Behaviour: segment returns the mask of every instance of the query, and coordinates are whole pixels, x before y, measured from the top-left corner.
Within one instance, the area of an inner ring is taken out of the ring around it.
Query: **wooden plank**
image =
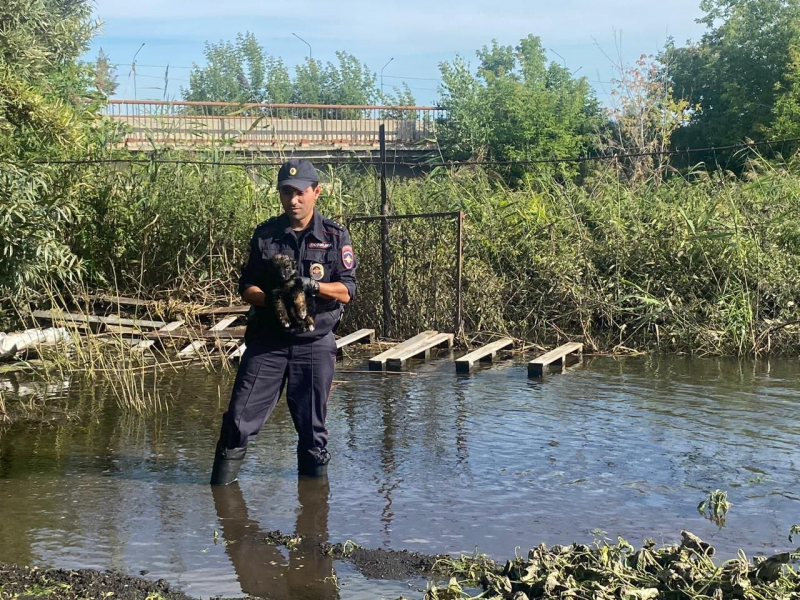
[[[469,373],[474,365],[476,361],[486,361],[491,362],[498,351],[513,345],[514,341],[512,338],[502,338],[481,347],[472,352],[465,355],[455,361],[456,372]]]
[[[336,340],[337,351],[341,351],[341,349],[358,341],[368,338],[370,342],[374,342],[375,334],[375,329],[361,329],[359,330]]]
[[[179,357],[186,357],[191,356],[194,354],[206,345],[206,340],[198,340],[193,342],[186,347],[181,350],[178,354]]]
[[[202,331],[194,330],[182,330],[162,333],[158,331],[145,332],[140,335],[146,339],[151,339],[156,340],[166,338],[177,340],[187,340],[191,341],[204,338],[208,340],[239,340],[243,338],[246,330],[245,326],[239,327],[229,327],[222,331],[216,331],[206,330]]]
[[[582,354],[583,344],[578,342],[572,342],[563,345],[540,356],[528,363],[528,377],[542,377],[547,366],[553,363],[558,363],[563,366],[565,357],[573,353],[580,355]]]
[[[101,316],[68,313],[64,313],[57,311],[46,311],[39,310],[31,312],[31,316],[37,319],[43,319],[53,321],[60,321],[78,323],[87,323],[122,326],[131,326],[135,327],[157,329],[164,326],[166,323],[162,321],[132,319],[120,318],[113,315],[99,317]]]
[[[209,309],[200,310],[195,314],[202,315],[217,315],[240,314],[246,314],[251,309],[250,305],[236,305],[238,306],[224,307],[220,307]]]
[[[150,301],[134,298],[119,296],[104,295],[100,294],[101,295],[89,295],[85,297],[91,301],[100,302],[122,306],[145,307],[152,304]]]
[[[389,370],[400,370],[405,367],[407,360],[419,355],[423,354],[427,357],[431,348],[439,346],[447,345],[448,348],[453,346],[454,333],[440,333],[434,336],[418,342],[389,357],[386,362],[386,368]]]
[[[239,318],[239,315],[234,315],[223,319],[207,330],[214,333],[216,337],[214,339],[218,341],[223,338],[216,336]],[[179,352],[178,356],[183,357],[190,356],[194,354],[204,346],[208,337],[204,335],[204,340],[197,340],[193,341]]]
[[[239,318],[239,315],[235,315],[233,316],[227,317],[223,319],[210,328],[209,331],[221,331],[225,329]]]
[[[241,359],[241,358],[244,353],[246,349],[246,344],[242,343],[232,352],[226,357],[230,360],[237,360]]]
[[[428,330],[421,333],[400,343],[369,360],[369,370],[382,370],[388,359],[389,358],[422,340],[425,340],[438,334],[438,331]]]
[[[174,331],[179,328],[184,324],[185,320],[177,320],[172,322],[171,322],[158,330],[158,333],[169,333]],[[155,344],[155,340],[149,339],[144,339],[135,344],[132,349],[141,352],[150,348]]]

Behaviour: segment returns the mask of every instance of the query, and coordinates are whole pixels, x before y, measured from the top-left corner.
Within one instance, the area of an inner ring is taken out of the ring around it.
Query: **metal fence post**
[[[459,211],[457,224],[456,275],[456,304],[455,327],[454,333],[458,336],[461,332],[463,327],[462,318],[462,283],[463,261],[463,227],[465,215],[463,211]]]
[[[389,219],[383,218],[381,226],[382,289],[383,293],[383,338],[389,337],[392,327],[392,314],[390,294],[390,259],[389,236]],[[381,216],[387,217],[389,213],[388,199],[386,185],[386,157],[385,126],[382,122],[379,129],[380,156],[381,166],[380,172],[381,188]]]

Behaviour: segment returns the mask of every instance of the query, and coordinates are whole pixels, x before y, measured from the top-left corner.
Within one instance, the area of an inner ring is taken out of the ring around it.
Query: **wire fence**
[[[343,322],[343,329],[348,331],[366,327],[381,331],[389,338],[408,338],[425,329],[441,331],[460,331],[462,322],[461,307],[462,284],[463,212],[444,212],[380,217],[350,217],[346,221],[354,246],[359,249],[358,284],[358,302],[347,308]],[[384,222],[388,222],[389,268],[385,274],[381,258],[382,235],[381,231]],[[389,282],[389,314],[385,315],[383,300],[384,280]],[[385,326],[388,317],[388,331]]]

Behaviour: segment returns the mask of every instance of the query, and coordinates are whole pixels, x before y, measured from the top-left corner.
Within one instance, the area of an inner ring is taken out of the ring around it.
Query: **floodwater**
[[[352,540],[368,548],[408,549],[428,553],[482,552],[503,560],[546,541],[548,545],[622,536],[635,545],[650,537],[659,543],[677,541],[683,528],[714,544],[723,558],[733,556],[740,547],[750,555],[789,550],[788,531],[800,518],[800,430],[797,425],[800,361],[787,359],[753,362],[679,357],[591,358],[565,374],[553,374],[541,382],[527,380],[524,362],[505,360],[466,376],[456,376],[450,356],[411,365],[414,375],[377,375],[344,371],[367,370],[364,359],[347,360],[340,368],[329,408],[332,455],[328,481],[298,480],[295,471],[295,433],[283,401],[251,447],[237,485],[213,491],[207,484],[218,426],[234,374],[209,373],[198,367],[160,378],[160,397],[171,402],[168,412],[146,418],[120,412],[109,389],[73,381],[63,401],[77,416],[43,424],[18,422],[0,433],[0,561],[69,568],[110,568],[153,579],[164,578],[195,597],[251,595],[272,598],[421,598],[425,581],[369,581],[349,564],[320,557],[303,545],[293,553],[258,542],[258,533],[276,529],[307,535],[308,544]],[[722,528],[699,515],[696,505],[714,489],[727,490],[732,507]]]

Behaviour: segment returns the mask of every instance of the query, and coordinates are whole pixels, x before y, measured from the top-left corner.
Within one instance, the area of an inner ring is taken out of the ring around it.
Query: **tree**
[[[619,77],[614,82],[617,86],[612,92],[615,102],[613,107],[609,109],[610,125],[604,132],[604,145],[625,154],[641,154],[620,161],[623,171],[628,181],[637,182],[653,178],[660,179],[667,172],[672,137],[679,128],[687,123],[691,117],[688,101],[674,98],[671,81],[664,75],[669,69],[653,56],[642,55],[631,68],[618,64]]]
[[[94,67],[94,85],[96,89],[106,97],[112,96],[115,92],[118,86],[116,78],[116,68],[110,64],[108,57],[101,48],[99,51]]]
[[[97,101],[92,95],[92,69],[79,61],[95,28],[89,0],[7,0],[0,6],[0,76],[0,258],[0,298],[18,298],[27,290],[40,288],[44,281],[70,278],[78,274],[79,260],[64,241],[77,219],[81,192],[79,176],[73,167],[40,163],[49,159],[68,159],[86,152],[91,139]]]
[[[206,65],[202,67],[195,64],[190,74],[189,88],[183,90],[184,99],[192,101],[219,101],[241,103],[251,102],[259,103],[370,104],[378,99],[376,75],[370,71],[366,64],[347,52],[336,52],[337,62],[324,62],[310,58],[296,67],[295,77],[293,82],[283,59],[268,55],[252,33],[238,34],[235,42],[222,41],[217,44],[207,42],[205,48]]]
[[[774,118],[771,129],[772,136],[776,138],[800,138],[800,48],[794,48],[792,52],[792,60],[784,86],[778,90],[779,96],[775,104],[773,111]],[[796,149],[798,145],[795,141],[788,149]]]
[[[780,90],[790,87],[792,49],[797,47],[800,30],[800,0],[703,0],[700,5],[706,16],[697,21],[707,26],[707,31],[698,42],[678,48],[671,40],[662,54],[662,63],[669,64],[675,99],[685,99],[697,109],[692,112],[690,124],[676,132],[673,142],[684,147],[734,144],[747,139],[762,140],[769,134],[775,114],[775,106]]]
[[[254,34],[248,32],[238,34],[235,42],[222,41],[217,44],[206,42],[205,51],[206,65],[201,67],[194,63],[190,76],[189,88],[183,90],[184,99],[191,101],[217,101],[243,103],[287,102],[290,96],[290,82],[288,72],[282,60],[270,56],[258,42]]]
[[[574,79],[567,68],[554,63],[548,64],[540,38],[528,35],[516,48],[498,45],[496,41],[476,52],[479,62],[476,75],[472,73],[468,64],[459,57],[452,63],[441,63],[442,82],[439,104],[448,110],[448,118],[439,124],[437,131],[442,152],[450,158],[460,160],[469,158],[505,161],[520,161],[571,156],[584,152],[595,145],[603,119],[596,97],[585,78]],[[564,174],[571,173],[569,164],[557,167]],[[518,176],[523,169],[515,169]]]
[[[309,58],[303,63],[297,66],[292,101],[296,103],[317,103],[334,105],[339,104],[362,105],[373,104],[379,97],[379,91],[376,84],[377,77],[368,67],[354,56],[339,50],[336,54],[338,65],[331,62],[324,64],[318,60]]]

